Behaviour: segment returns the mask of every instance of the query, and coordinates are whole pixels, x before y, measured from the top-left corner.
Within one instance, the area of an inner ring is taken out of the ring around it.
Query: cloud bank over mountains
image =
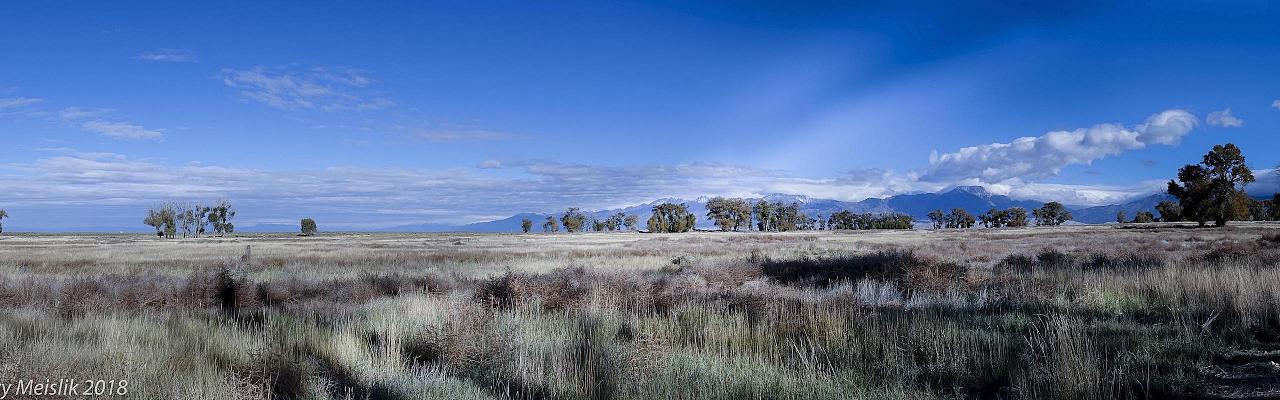
[[[4,203],[12,208],[103,204],[147,206],[163,200],[236,199],[257,223],[290,222],[300,210],[331,213],[338,222],[384,226],[393,221],[461,224],[498,218],[521,212],[549,212],[572,206],[594,209],[625,207],[663,197],[695,198],[715,195],[752,197],[772,192],[848,201],[910,193],[935,192],[959,185],[981,184],[993,193],[1021,199],[1052,200],[1081,205],[1111,204],[1161,191],[1164,181],[1141,182],[1131,186],[1096,186],[1044,183],[1065,168],[1156,145],[1176,145],[1198,125],[1197,117],[1184,110],[1170,108],[1131,126],[1113,123],[1019,138],[1009,142],[967,147],[950,153],[934,154],[920,171],[856,170],[834,177],[820,178],[797,176],[785,171],[724,164],[700,163],[606,166],[535,160],[488,160],[473,167],[442,170],[338,167],[308,170],[251,169],[201,163],[174,164],[113,153],[85,152],[62,148],[44,150],[50,155],[30,163],[0,164]],[[103,133],[146,138],[153,135],[139,126],[102,126]]]

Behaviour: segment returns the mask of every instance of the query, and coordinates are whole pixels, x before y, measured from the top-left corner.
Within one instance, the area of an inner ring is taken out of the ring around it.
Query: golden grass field
[[[0,384],[27,379],[95,379],[128,381],[127,398],[722,398],[1024,398],[1028,399],[1135,398],[1267,398],[1280,395],[1280,226],[1258,222],[1206,229],[1157,224],[952,231],[879,231],[768,233],[405,234],[239,235],[223,238],[162,240],[144,235],[2,235],[0,245]]]

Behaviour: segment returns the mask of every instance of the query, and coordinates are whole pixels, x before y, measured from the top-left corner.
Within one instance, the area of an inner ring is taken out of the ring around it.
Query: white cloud
[[[134,59],[145,61],[154,62],[181,63],[194,63],[198,62],[198,58],[194,53],[189,50],[177,49],[160,49],[153,52],[141,54],[134,57]]]
[[[43,101],[43,99],[37,98],[16,97],[12,98],[0,98],[0,110],[10,109],[23,107]]]
[[[86,122],[81,126],[84,130],[96,133],[116,139],[137,140],[162,140],[164,136],[164,129],[149,129],[142,126],[126,122],[114,122],[95,120]]]
[[[113,110],[104,108],[88,109],[84,109],[77,107],[69,107],[62,110],[57,113],[57,120],[64,122],[73,122],[88,119],[96,118],[112,112]]]
[[[963,148],[955,152],[942,154],[931,153],[929,167],[920,180],[932,182],[953,182],[971,179],[990,184],[1016,180],[1027,182],[1057,175],[1065,166],[1088,164],[1096,160],[1130,151],[1141,149],[1152,144],[1175,145],[1197,125],[1195,116],[1184,110],[1172,109],[1151,116],[1143,123],[1130,128],[1117,124],[1101,124],[1069,131],[1052,131],[1036,137],[1022,137],[1007,143],[997,143]]]
[[[1276,101],[1275,99],[1271,105],[1272,107],[1278,109],[1276,110],[1280,110],[1280,99],[1277,99]]]
[[[490,160],[485,160],[478,164],[478,167],[482,169],[494,169],[503,167],[503,163],[498,160],[488,159]]]
[[[520,139],[525,137],[524,135],[480,129],[453,129],[449,130],[411,130],[408,136],[413,139],[436,143],[487,142]]]
[[[1233,115],[1230,108],[1212,112],[1207,115],[1206,122],[1210,125],[1222,127],[1239,127],[1243,126],[1244,122],[1243,120]]]
[[[370,110],[393,107],[397,104],[388,98],[369,93],[366,88],[376,82],[359,69],[315,67],[310,68],[284,67],[269,68],[259,66],[246,70],[222,69],[223,84],[240,90],[239,94],[246,100],[285,110],[316,109],[325,111]]]

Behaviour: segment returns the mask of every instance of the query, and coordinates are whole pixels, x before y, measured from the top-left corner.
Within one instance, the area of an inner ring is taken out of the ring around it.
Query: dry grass
[[[1265,395],[1275,387],[1239,371],[1256,371],[1280,346],[1280,250],[1273,225],[1244,225],[1223,229],[1070,227],[972,232],[883,232],[779,234],[359,235],[307,238],[259,236],[167,242],[130,237],[4,236],[0,241],[0,382],[31,378],[86,377],[129,380],[138,398],[874,398],[1020,398],[1053,399],[1190,398]]]

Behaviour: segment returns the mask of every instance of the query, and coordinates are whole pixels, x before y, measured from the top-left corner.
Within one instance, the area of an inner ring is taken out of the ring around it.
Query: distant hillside
[[[1176,199],[1169,195],[1165,194],[1154,194],[1133,201],[1122,204],[1090,207],[1071,210],[1073,215],[1073,220],[1084,223],[1097,224],[1111,222],[1115,221],[1117,213],[1121,211],[1125,213],[1127,219],[1131,220],[1138,212],[1145,211],[1152,212],[1156,217],[1160,217],[1160,213],[1156,211],[1155,206],[1161,201],[1168,200],[1176,202]]]

